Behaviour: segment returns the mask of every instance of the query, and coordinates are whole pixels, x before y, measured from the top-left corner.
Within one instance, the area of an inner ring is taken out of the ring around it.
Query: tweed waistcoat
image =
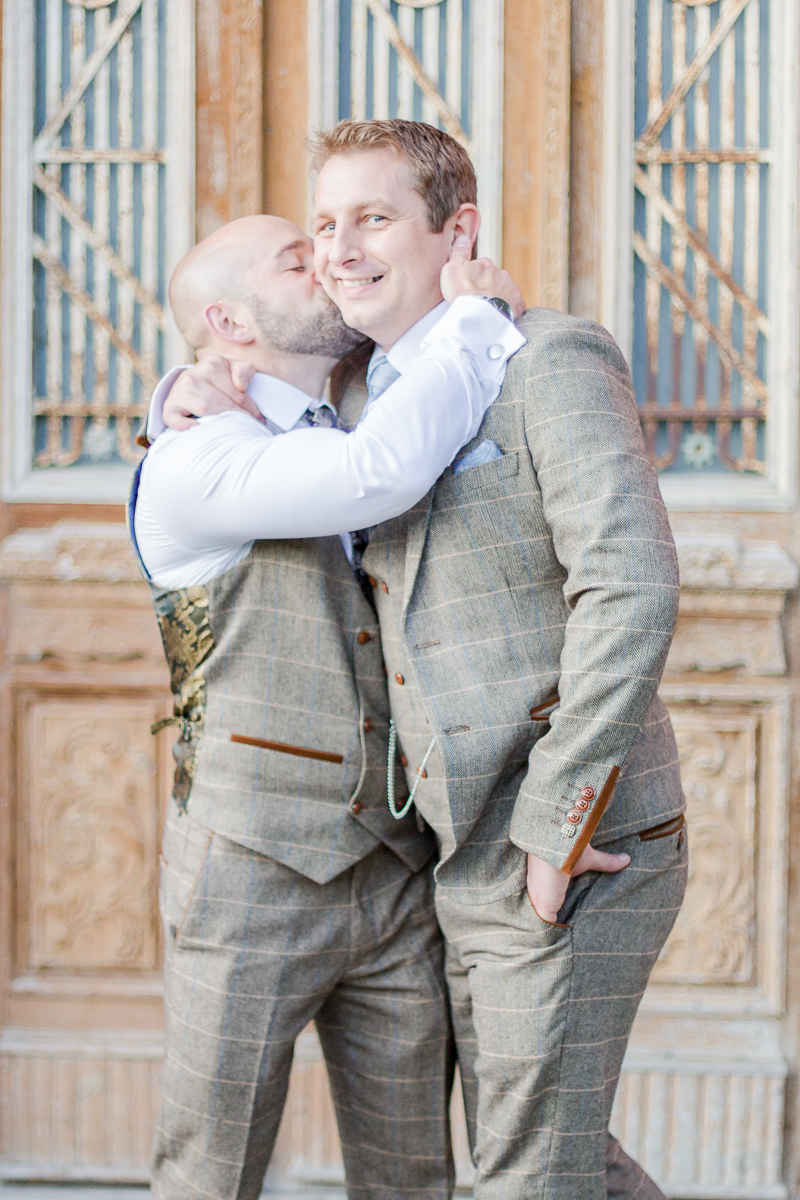
[[[171,674],[175,713],[184,730],[176,745],[175,798],[198,822],[229,839],[283,863],[315,881],[327,882],[384,842],[414,871],[430,859],[434,844],[428,833],[420,833],[413,815],[395,822],[387,806],[388,699],[379,631],[374,614],[357,585],[338,538],[257,542],[245,560],[206,584],[177,590],[150,585]],[[338,762],[307,756],[311,753],[333,756]],[[408,794],[398,785],[398,803]],[[253,743],[277,743],[277,750]]]
[[[526,850],[568,871],[590,837],[598,845],[672,818],[684,809],[675,741],[666,711],[656,693],[677,613],[678,579],[674,546],[655,474],[647,460],[629,375],[618,348],[605,329],[541,308],[529,311],[519,324],[529,341],[509,363],[505,384],[466,453],[491,440],[500,456],[460,472],[448,467],[432,490],[404,517],[373,528],[363,566],[376,581],[393,713],[412,774],[428,731],[411,710],[413,680],[446,776],[448,819],[457,850],[437,868],[438,883],[473,901],[491,900],[520,886]],[[416,793],[423,812],[426,779]]]

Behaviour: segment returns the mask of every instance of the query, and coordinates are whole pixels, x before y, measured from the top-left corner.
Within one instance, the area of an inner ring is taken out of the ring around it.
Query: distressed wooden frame
[[[31,463],[32,386],[31,374],[32,334],[31,322],[32,296],[31,260],[34,243],[31,217],[33,158],[32,138],[33,6],[26,0],[5,0],[3,14],[2,192],[2,254],[0,296],[2,316],[2,494],[5,502],[112,503],[125,500],[132,470],[124,465],[37,469]],[[167,267],[168,271],[194,242],[194,5],[192,0],[171,0],[167,10],[170,63],[168,90],[168,141],[166,151],[168,175]],[[166,329],[167,359],[183,357],[182,341],[171,320]]]

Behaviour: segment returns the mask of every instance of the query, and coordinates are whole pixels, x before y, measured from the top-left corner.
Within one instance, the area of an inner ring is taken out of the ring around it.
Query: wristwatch
[[[484,299],[511,322],[514,323],[514,318],[512,309],[507,301],[499,297],[482,296],[480,298]]]

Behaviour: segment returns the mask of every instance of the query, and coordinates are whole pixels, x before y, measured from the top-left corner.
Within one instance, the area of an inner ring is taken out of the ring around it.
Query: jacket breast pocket
[[[480,493],[502,494],[511,480],[519,475],[519,452],[510,450],[494,460],[463,470],[446,481],[453,496],[460,498]]]

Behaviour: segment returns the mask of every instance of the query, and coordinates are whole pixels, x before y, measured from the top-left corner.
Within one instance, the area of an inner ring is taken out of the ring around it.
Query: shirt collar
[[[450,306],[443,300],[418,321],[397,340],[387,353],[377,345],[370,362],[370,368],[385,357],[401,375],[420,354],[421,343],[436,323],[442,318]]]
[[[292,385],[275,377],[257,371],[246,390],[260,411],[267,419],[285,432],[293,428],[301,418],[307,409],[327,407],[334,411],[326,398],[314,398]]]

